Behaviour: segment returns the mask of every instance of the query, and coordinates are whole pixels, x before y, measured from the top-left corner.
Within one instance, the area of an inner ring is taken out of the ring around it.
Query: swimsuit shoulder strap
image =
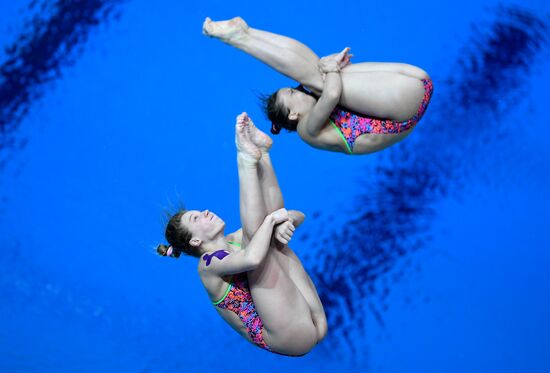
[[[227,289],[224,294],[218,301],[212,302],[213,305],[217,305],[225,300],[229,292],[233,287],[233,275],[231,275],[230,278],[230,283]],[[241,247],[241,243],[233,242],[234,241],[229,241],[226,243],[236,246]]]
[[[233,288],[233,275],[231,275],[230,278],[230,283],[226,290],[224,294],[218,301],[212,302],[213,305],[217,305],[223,302],[232,288]],[[241,245],[242,244],[231,241],[228,241],[228,245],[229,244],[240,247]]]
[[[224,301],[231,289],[232,289],[233,285],[234,284],[230,283],[226,290],[224,294],[218,301],[212,302],[213,305],[217,305]],[[231,279],[232,281],[232,277],[231,275]]]

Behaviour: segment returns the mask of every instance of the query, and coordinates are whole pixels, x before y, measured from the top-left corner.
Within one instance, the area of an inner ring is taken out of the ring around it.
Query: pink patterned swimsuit
[[[262,335],[263,323],[257,312],[250,292],[246,273],[241,273],[233,276],[232,282],[229,286],[224,296],[218,301],[212,303],[220,308],[229,310],[237,314],[247,330],[247,332],[254,344],[263,349],[270,351],[272,350],[265,342]]]
[[[417,112],[411,119],[402,122],[389,120],[371,118],[358,113],[352,112],[341,106],[337,106],[333,111],[329,117],[330,122],[339,132],[345,141],[348,152],[352,154],[355,141],[361,135],[366,133],[379,134],[397,134],[408,130],[415,126],[425,113],[431,98],[433,90],[433,82],[429,79],[422,79],[425,91],[423,99]]]

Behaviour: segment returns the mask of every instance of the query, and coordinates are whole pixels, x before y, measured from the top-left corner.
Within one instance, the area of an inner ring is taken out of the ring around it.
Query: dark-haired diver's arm
[[[235,37],[227,37],[223,39],[224,42],[256,58],[280,73],[310,88],[320,94],[323,84],[322,74],[318,69],[317,65],[319,58],[310,48],[295,39],[250,27],[241,19],[240,21],[243,31],[234,33]],[[207,19],[203,25],[203,33],[209,36],[219,37],[213,27],[214,23]]]
[[[335,71],[326,73],[324,86],[322,94],[313,108],[305,119],[304,129],[308,136],[313,137],[317,137],[325,126],[330,115],[339,102],[342,91],[342,82],[340,73]]]

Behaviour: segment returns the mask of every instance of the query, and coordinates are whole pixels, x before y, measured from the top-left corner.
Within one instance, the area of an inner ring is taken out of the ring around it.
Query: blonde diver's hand
[[[278,225],[275,229],[275,239],[281,243],[286,245],[287,244],[288,244],[292,237],[295,231],[295,227],[291,221],[290,220],[282,223]]]

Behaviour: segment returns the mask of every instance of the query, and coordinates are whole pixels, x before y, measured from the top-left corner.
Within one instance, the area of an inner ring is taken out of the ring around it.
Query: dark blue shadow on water
[[[354,349],[366,330],[366,316],[363,310],[368,309],[380,325],[384,325],[383,311],[388,307],[386,300],[393,284],[401,278],[406,268],[407,257],[424,246],[429,241],[430,223],[436,214],[435,205],[441,199],[458,193],[475,168],[477,152],[499,141],[499,135],[511,130],[504,119],[505,109],[510,110],[522,99],[521,90],[527,81],[537,58],[548,46],[549,18],[542,18],[524,9],[515,7],[499,7],[495,13],[495,20],[484,26],[477,23],[453,70],[453,76],[443,81],[434,81],[434,98],[415,135],[416,141],[407,140],[399,146],[385,151],[387,155],[385,161],[368,174],[368,180],[360,180],[359,194],[348,196],[354,208],[347,215],[339,214],[338,224],[318,213],[316,218],[320,231],[306,236],[305,241],[313,246],[315,254],[306,257],[306,265],[317,287],[328,317],[330,330],[326,344],[332,348],[338,346]],[[323,231],[322,227],[334,227]],[[443,148],[433,144],[444,144]]]
[[[79,51],[78,47],[85,44],[92,29],[114,17],[118,17],[115,6],[123,0],[56,1],[36,1],[29,3],[28,12],[33,15],[26,21],[24,30],[12,44],[5,48],[6,59],[0,67],[0,168],[6,161],[8,150],[15,150],[24,145],[23,139],[16,139],[14,132],[34,101],[41,96],[43,85],[61,77],[63,67],[71,65]]]

